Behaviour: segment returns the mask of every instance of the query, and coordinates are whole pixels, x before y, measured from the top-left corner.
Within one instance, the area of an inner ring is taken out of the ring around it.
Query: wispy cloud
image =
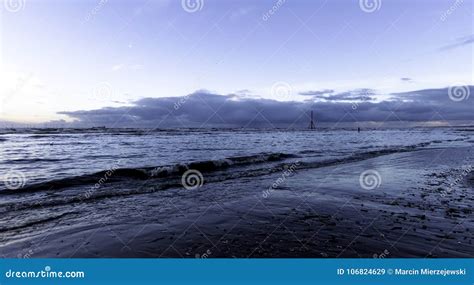
[[[118,71],[122,69],[123,69],[124,65],[125,64],[116,64],[118,65],[114,65],[112,68],[112,71]]]
[[[308,91],[298,93],[301,95],[308,96],[312,96],[312,99],[327,101],[336,101],[334,102],[343,101],[370,101],[374,100],[373,95],[375,95],[374,90],[367,88],[362,88],[334,94],[334,90],[329,89],[325,90],[317,91]]]
[[[334,92],[334,90],[330,89],[323,89],[325,90],[311,91],[304,91],[299,93],[300,95],[307,96],[317,96],[322,95],[329,94]]]
[[[126,70],[134,70],[134,71],[143,69],[144,66],[140,64],[117,64],[113,66],[112,67],[112,71],[117,72],[115,71]]]
[[[474,34],[467,36],[456,39],[455,42],[440,48],[441,51],[451,50],[453,49],[467,45],[473,44],[474,42]]]
[[[244,17],[251,13],[255,10],[255,7],[241,7],[236,9],[235,9],[230,13],[229,18],[232,21],[236,21],[243,17]]]

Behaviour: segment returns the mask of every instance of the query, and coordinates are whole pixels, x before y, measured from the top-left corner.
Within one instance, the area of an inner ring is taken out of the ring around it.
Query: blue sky
[[[202,90],[221,95],[236,94],[246,97],[302,102],[309,98],[298,93],[311,91],[328,90],[338,93],[364,88],[374,90],[373,102],[383,101],[395,93],[460,85],[473,85],[473,1],[383,0],[365,1],[376,5],[376,10],[368,13],[364,1],[321,1],[311,0],[238,1],[196,0],[187,6],[181,1],[58,1],[18,0],[21,6],[13,11],[3,4],[1,15],[1,54],[0,121],[29,122],[43,122],[62,119],[73,120],[66,112],[94,110],[109,107],[133,106],[140,99],[184,96]],[[193,4],[198,5],[198,11],[189,11]]]

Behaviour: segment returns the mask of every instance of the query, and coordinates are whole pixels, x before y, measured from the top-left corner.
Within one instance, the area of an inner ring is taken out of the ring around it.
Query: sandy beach
[[[474,157],[474,147],[472,146],[417,148],[375,154],[366,157],[309,167],[296,157],[275,165],[274,169],[283,166],[279,171],[242,176],[232,180],[233,168],[205,173],[202,187],[189,190],[178,187],[180,179],[167,179],[168,185],[165,190],[158,187],[155,180],[125,181],[105,184],[101,192],[123,190],[123,196],[102,195],[98,199],[66,201],[69,193],[74,193],[79,185],[42,193],[32,192],[29,200],[16,208],[15,216],[27,215],[21,206],[35,209],[37,219],[16,219],[16,224],[4,223],[0,251],[3,257],[188,257],[192,258],[237,257],[372,257],[379,258],[402,257],[470,257],[474,256],[473,179],[471,168]],[[372,189],[361,187],[360,174],[367,169],[377,171],[381,178]],[[44,195],[48,196],[49,203],[34,203]],[[16,199],[12,193],[9,199]],[[3,204],[5,210],[10,206]]]

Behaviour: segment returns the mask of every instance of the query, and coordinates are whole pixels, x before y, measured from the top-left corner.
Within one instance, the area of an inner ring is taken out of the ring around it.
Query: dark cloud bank
[[[309,98],[303,102],[283,102],[265,99],[249,99],[236,94],[226,95],[219,95],[201,91],[182,97],[154,98],[145,98],[137,101],[130,107],[112,107],[86,111],[61,112],[77,121],[73,125],[120,127],[154,127],[158,128],[183,127],[289,127],[299,128],[307,126],[309,121],[309,112],[313,109],[317,123],[326,124],[369,124],[373,122],[390,122],[402,126],[407,125],[414,125],[421,122],[474,121],[474,100],[468,96],[474,93],[474,86],[465,86],[457,96],[463,96],[460,101],[455,101],[450,98],[449,93],[456,92],[448,88],[438,89],[429,89],[400,93],[391,94],[391,98],[385,101],[377,102],[373,101],[374,93],[371,89],[360,89],[348,92],[335,94],[333,90],[311,91],[301,93]]]

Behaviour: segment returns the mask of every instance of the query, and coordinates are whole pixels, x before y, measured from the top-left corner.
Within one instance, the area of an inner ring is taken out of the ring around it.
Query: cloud
[[[375,95],[374,91],[370,89],[357,89],[359,90],[355,90],[341,93],[325,97],[323,99],[327,101],[370,101],[374,100],[372,96],[373,95]]]
[[[308,96],[318,96],[332,93],[335,91],[331,89],[323,89],[325,90],[315,91],[308,91],[300,92],[299,95]]]
[[[471,35],[470,35],[456,39],[457,40],[453,43],[440,48],[440,52],[441,51],[451,50],[462,46],[469,45],[474,43],[474,34],[473,34]]]
[[[177,127],[305,127],[309,121],[308,114],[310,110],[314,111],[318,123],[355,122],[413,121],[418,122],[453,120],[474,120],[474,100],[468,98],[457,103],[449,98],[448,88],[442,89],[429,89],[391,94],[392,99],[380,102],[373,102],[359,93],[363,92],[370,93],[370,89],[360,89],[356,92],[349,92],[332,95],[333,99],[317,102],[284,102],[266,99],[248,98],[233,94],[229,95],[212,94],[205,91],[199,91],[184,97],[146,98],[136,101],[129,107],[111,107],[94,110],[67,112],[60,113],[75,119],[77,124],[100,126],[133,126],[162,128]],[[360,102],[345,102],[353,98],[364,97]],[[470,93],[474,95],[474,86],[467,86]]]
[[[113,66],[112,67],[112,71],[118,71],[122,69],[123,69],[124,65],[125,64],[117,64]]]
[[[238,7],[240,8],[232,9],[232,11],[230,14],[229,19],[233,21],[239,20],[244,17],[251,13],[255,10],[255,7]]]
[[[413,81],[411,78],[407,77],[404,77],[400,78],[400,80],[405,82],[409,82]]]
[[[132,65],[124,64],[117,64],[111,67],[112,71],[117,72],[115,71],[126,70],[132,70],[134,71],[143,69],[144,66],[140,64],[130,64]]]
[[[352,90],[340,93],[334,94],[334,90],[329,89],[325,90],[317,91],[309,91],[298,93],[301,95],[308,96],[312,96],[312,99],[317,99],[325,101],[333,101],[337,102],[346,101],[371,101],[373,100],[372,96],[376,94],[374,92],[372,89],[364,88],[360,89]]]

